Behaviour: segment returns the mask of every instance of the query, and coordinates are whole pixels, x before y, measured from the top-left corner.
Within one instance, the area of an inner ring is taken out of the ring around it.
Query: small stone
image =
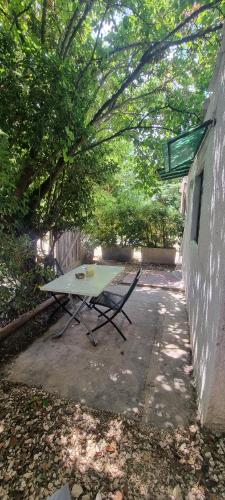
[[[86,494],[82,496],[82,500],[91,500],[91,498],[89,494]]]
[[[69,408],[69,407],[65,409],[65,413],[68,415],[70,415],[74,414],[74,409],[73,408]]]
[[[20,485],[20,490],[23,490],[21,491],[25,490],[26,486],[26,483],[23,479]]]
[[[73,488],[72,489],[72,497],[76,498],[80,498],[78,497],[83,493],[83,489],[81,485],[77,484],[74,484]]]
[[[33,475],[32,474],[31,472],[28,472],[24,474],[24,478],[28,479],[29,478]]]
[[[198,429],[199,428],[195,425],[191,425],[189,428],[190,432],[193,434],[197,433]]]

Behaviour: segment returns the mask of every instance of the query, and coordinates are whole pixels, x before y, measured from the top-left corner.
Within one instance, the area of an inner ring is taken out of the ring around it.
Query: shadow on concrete
[[[127,338],[127,342],[123,341],[110,324],[95,333],[99,345],[95,348],[90,342],[83,327],[73,323],[62,338],[53,341],[52,334],[61,329],[67,318],[64,316],[24,352],[19,355],[7,370],[9,380],[36,386],[42,386],[45,390],[57,393],[64,397],[81,403],[88,407],[120,413],[126,416],[140,419],[144,422],[162,427],[186,425],[191,418],[194,409],[191,376],[189,336],[184,298],[183,294],[165,290],[145,288],[137,287],[126,306],[126,310],[133,322],[131,326],[123,316],[117,320]],[[88,311],[85,316],[90,325],[95,325],[98,320],[95,312]],[[113,290],[122,293],[126,291],[126,286],[113,286]]]

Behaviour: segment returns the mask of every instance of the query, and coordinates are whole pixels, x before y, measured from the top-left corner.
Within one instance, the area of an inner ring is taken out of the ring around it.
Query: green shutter
[[[158,172],[162,180],[172,179],[178,177],[182,177],[188,175],[189,170],[192,163],[200,146],[205,135],[209,127],[213,122],[213,120],[208,120],[199,126],[186,132],[182,134],[177,137],[170,140],[163,146],[164,159],[165,167]]]

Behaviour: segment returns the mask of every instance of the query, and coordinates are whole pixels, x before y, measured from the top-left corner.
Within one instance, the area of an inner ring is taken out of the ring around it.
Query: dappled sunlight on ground
[[[63,449],[61,454],[64,464],[69,468],[76,466],[80,472],[84,473],[89,469],[95,470],[96,472],[106,474],[112,478],[124,476],[122,471],[124,464],[124,460],[118,460],[118,456],[115,453],[121,437],[121,430],[116,428],[116,422],[114,422],[115,428],[112,433],[112,424],[109,423],[109,430],[105,432],[105,437],[100,437],[100,433],[96,435],[96,426],[98,423],[89,414],[84,414],[87,429],[83,430],[76,426],[70,430],[70,434],[65,438],[61,437],[62,447]]]
[[[9,370],[11,380],[38,386],[42,385],[46,390],[55,391],[59,394],[91,407],[117,412],[130,417],[140,419],[147,423],[165,427],[188,423],[195,409],[191,374],[189,336],[184,296],[182,292],[172,291],[142,286],[136,288],[126,305],[126,312],[132,320],[132,325],[122,316],[115,319],[127,338],[127,342],[123,341],[110,324],[96,333],[97,347],[93,347],[82,326],[72,323],[62,338],[52,341],[52,335],[63,327],[65,317],[51,327],[44,337],[36,342],[17,358]],[[96,312],[85,311],[84,315],[87,323],[94,326],[102,318],[96,318]],[[126,293],[127,287],[123,285],[114,285],[109,288],[119,293]]]
[[[57,324],[41,339],[23,353],[12,367],[12,374],[26,377],[27,383],[45,384],[51,388],[52,394],[34,388],[15,386],[6,381],[4,386],[6,402],[2,407],[0,427],[2,437],[4,466],[1,477],[7,500],[11,499],[19,492],[23,499],[45,499],[63,484],[68,483],[71,489],[74,483],[80,483],[85,494],[91,492],[91,500],[100,490],[104,500],[113,500],[117,490],[127,499],[155,498],[172,499],[174,490],[179,487],[184,495],[193,494],[195,498],[207,499],[208,491],[218,491],[216,482],[205,469],[204,442],[195,421],[195,403],[191,375],[189,335],[184,295],[178,292],[147,287],[137,287],[125,309],[134,322],[131,326],[122,317],[119,324],[128,338],[124,343],[110,327],[100,331],[98,337],[98,347],[94,349],[80,326],[72,325],[65,336],[58,342],[51,341],[52,332],[59,328]],[[54,390],[63,395],[66,388],[66,397],[85,403],[85,407],[54,395]],[[85,313],[88,321],[96,321],[94,314]],[[114,285],[113,290],[120,292],[127,288]],[[221,485],[225,484],[225,477],[219,480]]]
[[[157,327],[157,333],[153,350],[147,383],[149,390],[146,394],[145,403],[145,411],[144,418],[145,422],[152,422],[156,425],[168,427],[181,424],[188,421],[195,409],[193,387],[191,377],[192,372],[190,350],[189,334],[185,304],[185,299],[183,293],[172,291],[163,291],[159,294],[158,290],[147,289],[144,286],[138,293],[145,293],[152,297],[153,293],[159,299],[157,303],[157,312],[158,316]]]
[[[93,500],[100,490],[104,500],[113,499],[116,491],[120,491],[125,499],[157,498],[172,499],[174,490],[179,486],[181,493],[186,496],[193,492],[193,499],[208,499],[209,492],[217,494],[225,491],[225,438],[201,432],[195,420],[190,426],[164,430],[148,426],[105,412],[93,411],[57,397],[38,389],[15,385],[2,381],[0,388],[0,418],[1,426],[0,443],[1,467],[0,478],[1,482],[0,497],[8,500],[12,498],[35,499],[45,499],[63,484],[68,483],[70,490],[75,483],[81,485],[84,494],[88,493]],[[157,404],[159,413],[164,410]],[[164,389],[170,393],[166,385]],[[163,378],[160,382],[164,384]]]

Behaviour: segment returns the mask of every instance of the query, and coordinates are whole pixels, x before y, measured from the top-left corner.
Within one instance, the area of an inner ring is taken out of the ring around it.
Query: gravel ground
[[[2,379],[0,386],[0,499],[45,499],[67,482],[74,497],[85,500],[104,499],[122,500],[127,499],[155,499],[159,500],[174,499],[209,499],[213,500],[225,498],[225,436],[200,430],[198,423],[193,423],[190,427],[164,430],[142,426],[137,422],[128,420],[112,414],[88,409],[59,398],[54,394],[47,394],[43,390],[12,384]]]

